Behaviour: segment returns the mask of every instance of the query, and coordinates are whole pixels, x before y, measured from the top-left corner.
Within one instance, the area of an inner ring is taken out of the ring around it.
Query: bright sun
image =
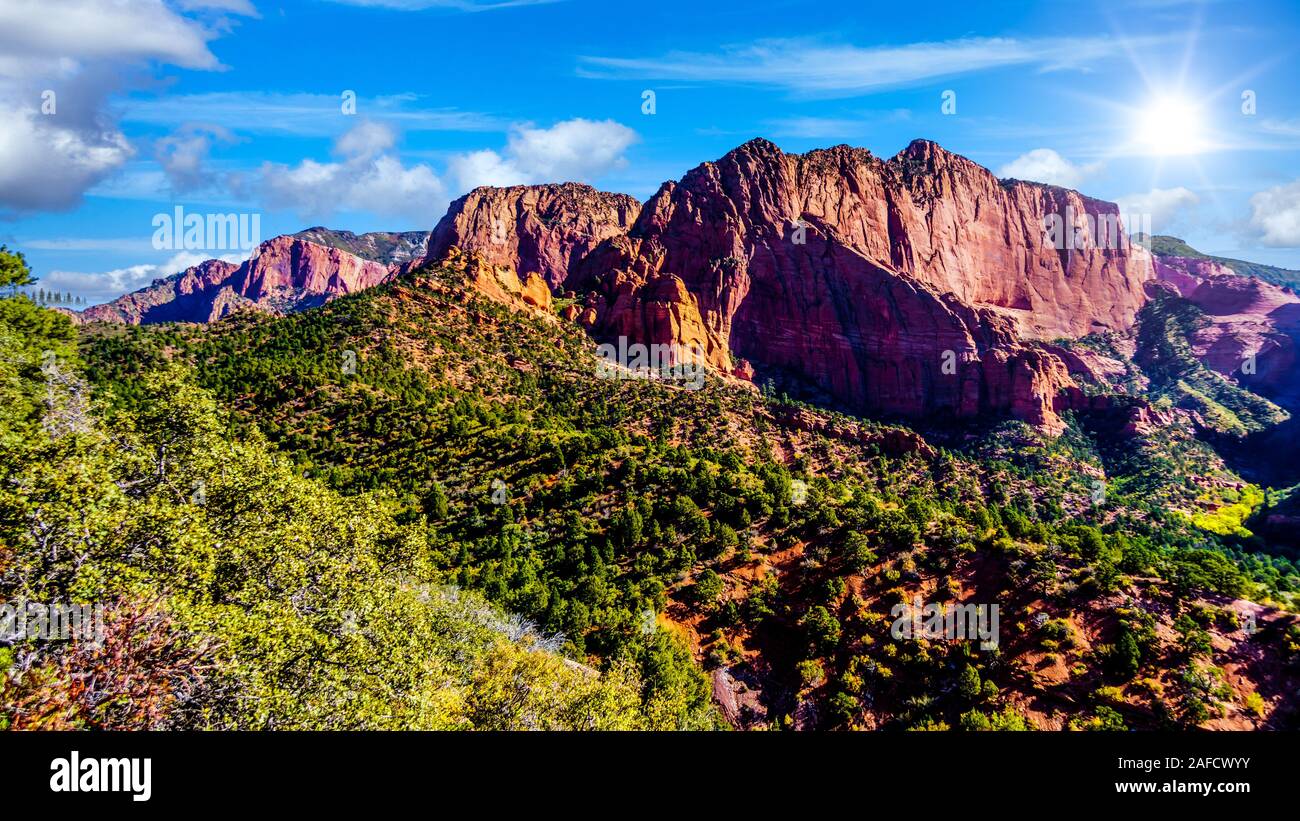
[[[1137,126],[1137,141],[1143,149],[1153,154],[1164,156],[1196,154],[1206,149],[1200,112],[1195,106],[1186,100],[1174,97],[1152,99],[1139,112]]]

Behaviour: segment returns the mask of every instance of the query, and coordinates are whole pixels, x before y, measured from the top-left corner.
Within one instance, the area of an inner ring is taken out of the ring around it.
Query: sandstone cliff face
[[[203,322],[211,315],[213,297],[239,269],[238,265],[214,259],[208,260],[169,278],[157,280],[147,288],[123,296],[108,303],[87,308],[78,315],[78,320],[83,322],[100,321],[130,324],[176,321]]]
[[[395,274],[395,267],[361,258],[338,248],[327,247],[295,237],[283,236],[262,243],[244,263],[237,265],[213,259],[171,277],[154,282],[150,287],[81,312],[81,321],[103,321],[139,324],[166,322],[212,322],[237,310],[248,309],[277,314],[308,308],[384,282]]]
[[[232,279],[231,286],[235,293],[265,309],[278,313],[310,307],[344,295],[372,287],[388,280],[393,274],[392,267],[375,261],[365,260],[339,248],[329,248],[292,237],[278,237],[261,245],[253,256]]]
[[[927,141],[917,141],[888,161],[880,161],[864,151],[843,146],[799,156],[784,155],[784,164],[794,167],[796,188],[790,200],[809,219],[829,225],[846,245],[969,305],[992,308],[1014,320],[1020,333],[1029,339],[1047,339],[1129,327],[1145,299],[1142,284],[1153,277],[1149,258],[1142,249],[1130,247],[1126,237],[1105,236],[1105,225],[1118,226],[1118,207],[1064,189],[1015,181],[999,181],[983,167]],[[1044,228],[1049,215],[1059,217],[1068,240],[1059,249],[1047,243]],[[762,143],[760,153],[775,147]]]
[[[588,294],[576,317],[601,337],[627,336],[638,341],[698,346],[705,361],[722,370],[735,370],[735,357],[801,375],[855,408],[905,416],[1007,412],[1050,429],[1061,427],[1056,414],[1078,396],[1062,360],[1024,341],[1128,328],[1145,300],[1144,283],[1153,277],[1149,255],[1121,241],[1114,249],[1049,246],[1044,229],[1046,215],[1057,213],[1070,225],[1117,215],[1117,207],[1059,189],[1014,182],[1001,183],[982,167],[921,141],[887,162],[846,146],[800,155],[787,155],[767,141],[755,140],[659,189],[626,236],[612,237],[580,261],[565,286]]]
[[[631,234],[635,239],[626,252],[654,257],[657,268],[683,276],[724,267],[732,260],[745,264],[749,247],[790,238],[800,219],[829,239],[890,270],[906,273],[941,293],[950,292],[967,305],[992,308],[1012,318],[1022,334],[1032,339],[1083,335],[1097,330],[1127,328],[1144,302],[1143,283],[1153,278],[1149,254],[1122,241],[1117,249],[1053,248],[1045,242],[1044,219],[1054,213],[1074,227],[1118,217],[1118,207],[1060,189],[1012,181],[1003,183],[982,167],[922,140],[885,162],[862,150],[843,146],[797,155],[785,154],[768,141],[754,140],[717,161],[695,168],[678,184],[667,184],[645,207]]]
[[[452,246],[481,254],[489,264],[513,267],[522,279],[536,273],[552,288],[560,287],[572,266],[603,240],[625,233],[640,210],[641,204],[631,196],[602,192],[583,184],[567,183],[555,185],[521,186],[506,188],[478,188],[456,201],[435,228],[429,241],[428,260],[441,260]]]
[[[1294,377],[1300,361],[1300,299],[1293,292],[1253,277],[1242,276],[1213,260],[1163,255],[1155,258],[1155,270],[1160,282],[1166,283],[1202,311],[1208,321],[1188,338],[1196,357],[1214,370],[1292,409],[1300,408],[1300,385]]]
[[[463,273],[467,284],[489,298],[513,308],[523,310],[535,314],[550,315],[552,307],[551,290],[545,281],[536,273],[520,277],[512,267],[492,264],[482,255],[476,252],[462,252],[457,246],[451,246],[440,261],[443,267]]]

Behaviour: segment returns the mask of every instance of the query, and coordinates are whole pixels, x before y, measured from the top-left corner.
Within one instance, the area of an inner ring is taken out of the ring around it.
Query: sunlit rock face
[[[1055,248],[1044,229],[1053,213],[1071,227],[1117,219],[1118,207],[1057,188],[997,179],[982,167],[920,140],[887,162],[846,145],[796,156],[757,139],[659,189],[626,235],[611,238],[579,261],[565,287],[586,294],[585,312],[574,314],[599,336],[697,344],[711,365],[730,370],[737,359],[799,373],[853,408],[907,416],[1007,413],[1050,429],[1060,429],[1059,411],[1079,400],[1064,361],[1033,341],[1129,328],[1146,298],[1143,285],[1153,277],[1149,254],[1122,241],[1109,248],[1082,241]]]
[[[1242,276],[1214,260],[1168,255],[1155,256],[1155,271],[1158,279],[1200,309],[1206,321],[1188,337],[1194,355],[1212,369],[1292,409],[1300,409],[1300,381],[1295,377],[1300,347],[1300,298],[1292,291],[1253,277]]]
[[[295,236],[280,236],[260,244],[246,261],[238,265],[218,260],[209,260],[173,276],[155,281],[151,286],[105,304],[89,308],[80,314],[81,321],[103,321],[142,324],[165,322],[212,322],[240,309],[279,314],[305,309],[383,283],[396,274],[396,266],[362,258],[342,249],[320,245]]]
[[[553,289],[562,285],[571,267],[605,239],[624,234],[641,209],[641,204],[630,196],[599,191],[585,184],[566,183],[553,185],[518,186],[505,188],[480,187],[454,202],[433,231],[428,248],[429,260],[440,260],[452,246],[477,253],[490,264],[513,268],[523,280],[536,273]]]

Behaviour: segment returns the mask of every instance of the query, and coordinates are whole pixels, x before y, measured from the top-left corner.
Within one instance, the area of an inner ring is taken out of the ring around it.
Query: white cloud
[[[1262,234],[1260,241],[1265,245],[1283,247],[1300,247],[1300,179],[1287,185],[1277,186],[1253,195],[1250,200],[1253,211],[1250,221],[1251,225]]]
[[[1102,166],[1100,162],[1081,165],[1070,162],[1055,151],[1047,148],[1037,148],[1026,153],[998,169],[998,177],[1011,178],[1076,189],[1084,180],[1098,172]]]
[[[456,182],[457,188],[461,191],[467,191],[479,186],[505,187],[524,184],[528,182],[526,175],[516,166],[493,150],[482,150],[453,156],[448,163],[448,173]]]
[[[151,60],[190,68],[207,69],[218,67],[219,63],[206,45],[212,34],[193,21],[178,15],[159,0],[6,0],[0,7],[0,53],[6,56],[0,63],[0,74],[25,79],[34,74],[56,75],[71,73],[80,65],[102,61],[137,63]]]
[[[503,155],[490,149],[453,157],[448,164],[449,175],[456,180],[458,190],[465,191],[481,185],[501,186],[545,182],[588,181],[626,165],[624,151],[638,139],[635,131],[612,120],[596,121],[577,118],[558,123],[549,128],[518,126],[512,130]]]
[[[319,219],[341,210],[359,210],[404,218],[416,225],[432,225],[445,209],[448,200],[445,182],[425,163],[405,167],[395,154],[396,136],[387,125],[364,121],[335,141],[336,161],[326,162],[306,158],[294,167],[265,162],[251,184],[271,207],[290,207],[303,215]],[[454,155],[448,160],[447,174],[460,192],[482,185],[504,186],[545,182],[586,181],[625,165],[624,151],[638,138],[634,130],[612,121],[595,122],[579,118],[558,123],[546,129],[522,124],[512,129],[504,151],[484,150]],[[250,180],[235,179],[236,189],[249,189]]]
[[[1082,37],[1078,38],[972,38],[891,46],[828,45],[803,39],[771,39],[722,49],[721,53],[673,52],[661,57],[635,58],[594,56],[582,58],[584,77],[641,78],[774,86],[804,95],[830,97],[865,94],[976,71],[1015,66],[1034,66],[1041,70],[1074,68],[1133,49],[1147,47],[1166,38],[1144,38]]]
[[[221,11],[253,17],[259,16],[249,0],[177,0],[180,8],[187,11],[206,10]]]
[[[175,193],[189,193],[210,188],[218,182],[216,175],[207,168],[208,155],[214,142],[231,143],[238,141],[234,135],[225,128],[218,126],[191,125],[183,128],[171,135],[158,139],[155,144],[156,157]]]
[[[390,151],[395,143],[395,135],[383,125],[363,121],[336,141],[335,152],[339,160],[333,163],[305,159],[295,166],[265,162],[252,183],[271,206],[290,208],[307,217],[324,218],[338,211],[360,210],[412,220],[417,225],[431,225],[446,202],[445,190],[441,180],[429,166],[422,164],[406,167]],[[237,188],[249,184],[240,180]]]
[[[109,301],[119,296],[148,286],[156,279],[168,277],[213,257],[208,255],[182,251],[161,264],[142,264],[101,272],[78,272],[58,270],[42,275],[35,287],[58,292],[69,292],[84,297],[91,305]],[[238,264],[246,258],[236,254],[220,257],[225,261]]]
[[[369,158],[391,149],[395,145],[396,137],[390,128],[373,122],[363,121],[336,140],[335,152],[346,157]]]
[[[75,206],[84,192],[119,170],[135,152],[107,113],[106,99],[125,84],[125,78],[153,64],[168,64],[194,69],[215,69],[221,66],[206,44],[216,32],[183,15],[159,0],[6,0],[0,4],[0,109],[8,113],[0,119],[0,213],[67,209]]]
[[[1199,203],[1199,197],[1187,188],[1181,186],[1167,189],[1154,188],[1147,192],[1127,195],[1116,200],[1122,213],[1131,217],[1130,222],[1137,218],[1150,216],[1151,232],[1155,234],[1170,233],[1185,215],[1187,210]]]
[[[65,126],[31,108],[24,108],[0,119],[0,209],[8,208],[17,211],[60,210],[75,207],[84,191],[122,166],[133,152],[122,133],[112,130],[96,133]]]
[[[441,180],[428,166],[422,164],[406,167],[395,157],[386,155],[375,158],[367,172],[352,182],[347,201],[354,208],[378,214],[386,214],[415,218],[419,227],[429,227],[441,216],[445,206],[445,190]]]

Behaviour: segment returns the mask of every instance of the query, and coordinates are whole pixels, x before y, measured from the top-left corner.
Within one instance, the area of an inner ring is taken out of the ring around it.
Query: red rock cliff
[[[481,255],[489,264],[512,267],[523,280],[533,273],[542,277],[552,289],[561,286],[572,266],[603,240],[625,233],[639,212],[642,205],[631,196],[602,192],[581,183],[499,188],[481,187],[455,201],[435,228],[429,242],[428,258],[433,261],[441,260],[452,246]]]
[[[1241,276],[1226,266],[1212,260],[1171,255],[1155,256],[1155,270],[1160,282],[1171,286],[1182,296],[1202,311],[1206,321],[1188,336],[1195,356],[1214,370],[1293,409],[1300,408],[1300,389],[1294,376],[1300,357],[1300,299],[1294,292],[1253,277]]]
[[[577,316],[599,336],[699,346],[709,364],[729,371],[736,357],[801,374],[853,407],[886,413],[971,416],[985,411],[1006,412],[1048,428],[1060,428],[1056,412],[1069,404],[1073,384],[1061,359],[1024,341],[1130,327],[1145,298],[1144,283],[1153,277],[1148,254],[1121,241],[1111,250],[1086,245],[1057,249],[1046,242],[1044,226],[1049,213],[1080,225],[1118,215],[1117,207],[1069,191],[1017,182],[1001,183],[981,166],[919,141],[887,162],[846,146],[799,155],[786,154],[769,142],[757,139],[659,189],[627,235],[611,238],[582,260],[567,279],[567,287],[588,292],[585,310]]]

